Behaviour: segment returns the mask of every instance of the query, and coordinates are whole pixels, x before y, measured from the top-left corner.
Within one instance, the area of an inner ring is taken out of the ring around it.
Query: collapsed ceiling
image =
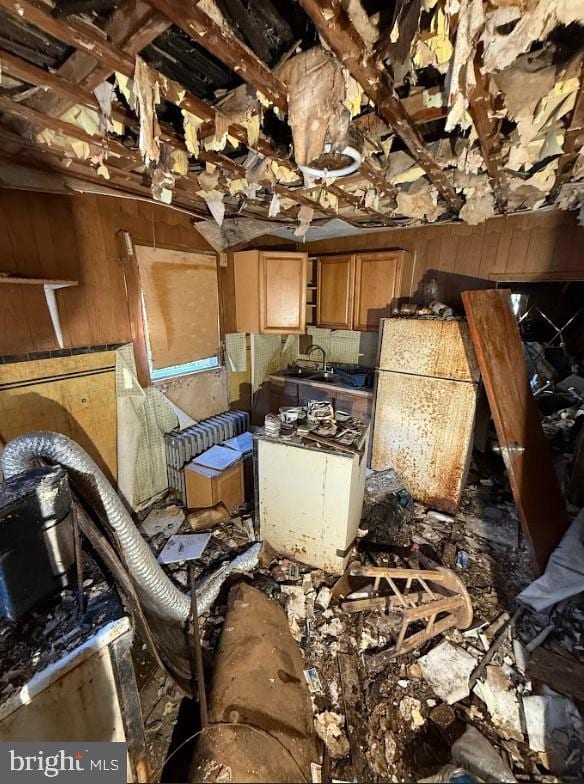
[[[301,0],[297,3],[282,0],[89,0],[0,0],[0,133],[5,161],[16,159],[97,185],[179,206],[199,218],[243,218],[296,224],[296,236],[303,236],[313,220],[339,218],[356,227],[393,226],[458,219],[474,225],[494,215],[552,205],[584,211],[583,0]],[[353,173],[340,177],[334,171],[344,168]]]

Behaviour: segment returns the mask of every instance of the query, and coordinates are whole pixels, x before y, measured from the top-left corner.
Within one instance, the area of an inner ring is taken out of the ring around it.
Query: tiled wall
[[[332,362],[358,364],[368,367],[374,367],[376,363],[378,332],[362,332],[347,330],[333,330],[314,327],[307,327],[307,333],[311,336],[312,342],[322,347],[326,353],[327,362]],[[313,356],[320,361],[321,353],[315,351]]]

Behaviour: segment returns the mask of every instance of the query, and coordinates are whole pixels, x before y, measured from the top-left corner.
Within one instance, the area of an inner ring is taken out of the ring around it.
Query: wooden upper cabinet
[[[293,333],[301,334],[305,332],[307,271],[307,254],[275,251],[245,251],[233,253],[236,321],[236,332],[284,334]]]
[[[318,258],[317,305],[317,326],[335,329],[351,329],[361,331],[378,331],[380,319],[388,316],[399,298],[410,296],[409,285],[411,277],[411,255],[403,250],[324,256]]]
[[[388,251],[376,253],[356,254],[355,259],[355,290],[353,316],[353,329],[360,331],[378,331],[380,319],[390,315],[392,305],[402,292],[402,282],[404,262],[404,257],[409,255],[402,251]]]
[[[353,318],[354,282],[355,258],[351,255],[336,255],[317,258],[317,326],[335,329],[351,329]]]

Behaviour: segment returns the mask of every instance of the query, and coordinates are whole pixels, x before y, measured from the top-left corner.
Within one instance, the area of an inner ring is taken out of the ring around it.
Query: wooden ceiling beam
[[[447,117],[448,109],[442,88],[437,86],[430,88],[415,91],[410,95],[401,99],[403,105],[413,121],[416,125],[421,125]],[[392,127],[385,122],[375,110],[370,110],[353,119],[353,124],[366,134],[376,139],[394,132]],[[438,99],[441,105],[434,105]],[[428,107],[427,102],[431,102],[433,104]]]
[[[580,74],[580,85],[569,125],[565,133],[562,154],[559,159],[555,182],[550,193],[550,200],[555,201],[563,185],[569,181],[575,162],[584,146],[584,59]]]
[[[0,112],[4,112],[23,119],[42,129],[47,128],[101,149],[118,157],[129,161],[136,165],[144,165],[139,153],[129,149],[120,143],[112,139],[90,135],[76,125],[69,123],[13,101],[8,97],[0,96]]]
[[[253,52],[235,34],[227,25],[219,25],[192,0],[148,0],[154,8],[169,19],[194,41],[212,54],[229,68],[266,97],[276,106],[286,112],[287,106],[287,90],[285,86]]]
[[[479,63],[475,62],[475,84],[469,92],[469,113],[474,124],[490,184],[492,189],[497,207],[500,213],[505,213],[507,208],[507,188],[501,160],[501,139],[497,120],[492,117],[491,95],[480,68]]]
[[[78,20],[69,18],[66,22],[54,17],[49,13],[25,0],[0,0],[0,7],[22,22],[27,22],[41,29],[46,33],[89,55],[109,68],[110,72],[117,70],[131,76],[134,69],[134,60],[97,34],[94,29]]]
[[[48,90],[66,100],[70,106],[81,105],[96,111],[100,111],[99,103],[93,93],[63,78],[56,73],[40,69],[0,48],[0,66],[13,77],[35,86]],[[120,107],[112,103],[112,118],[131,127],[138,125],[138,120]]]
[[[160,35],[170,26],[170,22],[159,14],[148,4],[142,0],[122,0],[104,25],[104,32],[113,45],[122,49],[129,55],[133,57]],[[90,55],[82,51],[76,50],[57,71],[58,76],[89,91],[91,91],[110,76],[112,71]],[[48,114],[59,115],[70,107],[71,103],[55,94],[41,93],[31,97],[28,104]]]
[[[314,24],[319,34],[362,87],[365,93],[376,105],[377,110],[400,137],[414,158],[426,173],[429,179],[444,199],[452,212],[457,212],[462,205],[462,201],[453,188],[446,175],[434,159],[408,113],[393,89],[389,76],[383,65],[376,62],[373,55],[366,50],[363,40],[358,34],[339,0],[300,0],[300,3]]]

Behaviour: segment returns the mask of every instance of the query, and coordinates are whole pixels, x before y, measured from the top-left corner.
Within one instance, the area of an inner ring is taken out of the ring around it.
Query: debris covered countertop
[[[281,409],[279,415],[267,414],[265,425],[254,433],[254,438],[267,440],[307,449],[351,456],[363,453],[366,446],[369,427],[368,423],[339,411],[334,411],[332,403],[328,401],[311,401],[304,407],[298,406]]]
[[[0,657],[3,667],[0,677],[0,704],[4,706],[27,683],[35,676],[92,639],[102,628],[127,617],[119,599],[93,558],[85,552],[83,560],[85,611],[81,616],[75,582],[61,592],[54,601],[42,609],[34,611],[25,619],[17,623],[2,619],[0,623]]]

